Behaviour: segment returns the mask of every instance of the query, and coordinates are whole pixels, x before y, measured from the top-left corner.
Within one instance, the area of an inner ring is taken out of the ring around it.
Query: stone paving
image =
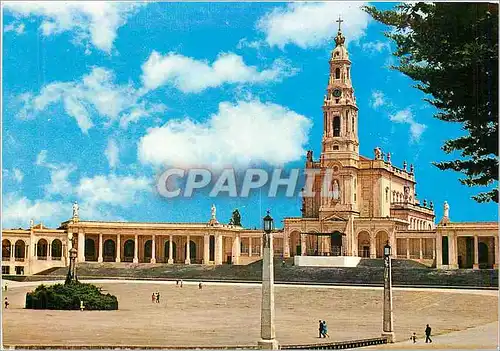
[[[260,286],[253,284],[227,284],[206,283],[201,291],[195,283],[184,283],[183,289],[170,282],[120,282],[99,281],[97,285],[117,296],[120,310],[116,311],[68,311],[24,310],[25,293],[40,283],[31,284],[10,282],[8,291],[3,293],[11,303],[8,310],[3,310],[3,345],[43,344],[48,345],[156,345],[160,346],[233,345],[255,345],[259,338],[260,328]],[[276,332],[279,342],[285,344],[296,344],[347,340],[380,336],[382,321],[382,289],[366,288],[276,286]],[[431,324],[434,334],[442,334],[488,324],[498,320],[498,291],[488,291],[396,289],[394,293],[394,307],[395,331],[397,336],[408,338],[414,330],[422,340],[425,323]],[[330,339],[317,339],[317,324],[319,319],[327,320]],[[151,293],[157,291],[161,293],[161,304],[151,303]]]

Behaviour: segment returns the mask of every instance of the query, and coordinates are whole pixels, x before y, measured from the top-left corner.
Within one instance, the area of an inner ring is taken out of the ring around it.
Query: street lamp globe
[[[391,255],[391,245],[390,247],[388,240],[386,244],[384,247],[384,256],[386,257],[390,257]]]
[[[264,232],[268,234],[271,233],[274,228],[274,221],[272,217],[270,216],[270,212],[268,209],[267,214],[263,219],[264,227]]]

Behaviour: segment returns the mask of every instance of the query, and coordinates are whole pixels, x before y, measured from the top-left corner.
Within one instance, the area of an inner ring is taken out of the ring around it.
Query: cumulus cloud
[[[110,168],[115,168],[116,166],[119,162],[119,148],[116,142],[117,141],[113,139],[109,139],[108,142],[107,147],[105,151],[105,155],[108,161]]]
[[[13,177],[17,183],[21,183],[24,177],[24,175],[22,171],[20,169],[14,168],[13,171]]]
[[[84,202],[92,205],[103,204],[118,205],[122,207],[126,207],[137,201],[141,194],[152,189],[151,182],[147,178],[143,177],[122,176],[110,175],[105,176],[99,175],[91,178],[85,177],[81,179],[75,190],[79,198],[84,199]]]
[[[140,139],[138,147],[138,156],[141,162],[151,164],[156,166],[165,165],[180,167],[198,165],[211,165],[215,168],[227,166],[247,166],[252,163],[263,162],[274,165],[279,165],[299,159],[305,154],[304,146],[308,140],[308,133],[312,124],[310,120],[304,116],[291,111],[280,105],[253,100],[246,102],[240,101],[234,104],[223,102],[219,104],[219,111],[211,116],[207,122],[201,123],[189,120],[170,120],[163,126],[149,129],[146,135]]]
[[[362,44],[362,49],[370,53],[380,53],[386,50],[390,52],[391,48],[389,42],[376,41],[374,42],[367,42]]]
[[[212,64],[174,53],[163,55],[155,51],[153,51],[146,62],[142,66],[142,80],[145,88],[151,90],[155,89],[165,84],[169,84],[186,93],[195,93],[200,92],[208,88],[221,86],[226,83],[238,84],[247,83],[251,84],[256,83],[278,81],[284,77],[295,74],[296,70],[292,69],[283,60],[275,60],[271,68],[260,71],[255,66],[249,66],[245,64],[242,57],[233,53],[221,53]]]
[[[5,33],[10,32],[14,32],[19,35],[24,33],[25,27],[24,23],[16,24],[18,23],[11,23],[3,27],[4,34]]]
[[[384,93],[381,91],[373,91],[372,94],[370,102],[370,106],[375,109],[386,104],[387,103],[385,99]]]
[[[86,45],[88,51],[90,43],[98,49],[110,54],[113,47],[113,43],[116,38],[118,28],[124,25],[129,17],[136,12],[139,7],[145,4],[140,2],[133,3],[127,2],[93,1],[70,1],[66,2],[52,1],[30,1],[22,2],[13,1],[4,3],[4,8],[15,16],[18,20],[35,16],[43,18],[42,22],[39,29],[44,36],[56,35],[64,32],[71,31],[74,33],[74,41]]]
[[[413,142],[418,142],[422,134],[427,127],[425,124],[417,123],[414,119],[412,111],[408,108],[407,109],[399,111],[394,114],[390,115],[390,120],[396,123],[401,123],[410,125],[410,140]]]
[[[142,110],[141,118],[160,111],[157,104],[150,106],[142,97],[140,93],[131,83],[122,85],[114,83],[115,77],[113,72],[107,69],[95,66],[88,75],[83,76],[80,81],[70,82],[54,82],[43,87],[38,95],[27,93],[21,95],[22,108],[19,113],[20,118],[33,118],[52,104],[61,103],[66,113],[75,119],[80,129],[85,133],[94,126],[94,115],[107,118],[107,122],[112,122],[123,118],[126,122],[120,122],[121,126],[126,126],[131,122],[137,121],[139,117],[129,117],[137,108]]]
[[[50,174],[51,182],[45,185],[44,188],[47,196],[51,197],[50,196],[58,194],[64,195],[68,195],[73,192],[71,183],[69,182],[68,177],[78,168],[72,164],[58,163],[47,162],[48,155],[47,150],[41,150],[38,154],[35,163],[38,166],[44,167],[50,170]]]
[[[269,46],[276,46],[282,49],[289,44],[293,44],[305,49],[305,48],[322,46],[332,41],[338,30],[338,24],[334,21],[341,15],[343,20],[342,29],[347,41],[355,41],[364,36],[367,27],[371,17],[365,12],[360,9],[365,3],[333,2],[297,2],[288,4],[285,8],[277,8],[263,16],[257,23],[257,28],[265,34],[265,40]]]
[[[64,212],[64,205],[61,201],[39,200],[31,200],[24,196],[19,196],[14,193],[7,193],[4,198],[2,212],[2,226],[5,228],[11,228],[16,227],[27,228],[29,224],[30,219],[35,219],[38,221],[53,222],[55,218],[61,219]]]

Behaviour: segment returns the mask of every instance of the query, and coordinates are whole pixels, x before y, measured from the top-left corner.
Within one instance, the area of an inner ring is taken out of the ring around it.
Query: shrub
[[[116,297],[110,294],[106,294],[102,293],[102,289],[92,284],[76,282],[72,282],[68,284],[57,284],[49,286],[41,285],[37,287],[34,291],[26,294],[26,308],[31,309],[73,310],[80,310],[80,301],[83,301],[86,310],[118,310],[118,302]]]

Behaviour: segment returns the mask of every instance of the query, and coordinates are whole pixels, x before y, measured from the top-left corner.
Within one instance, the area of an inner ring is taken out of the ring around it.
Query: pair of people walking
[[[319,320],[319,338],[324,338],[329,337],[328,332],[326,321],[323,321]]]
[[[425,332],[426,340],[425,338],[425,343],[432,343],[431,337],[430,339],[432,329],[431,328],[428,323],[426,326]],[[409,338],[414,342],[412,343],[416,343],[417,337],[415,331],[412,336]]]
[[[160,293],[158,292],[154,293],[152,295],[152,302],[155,303],[160,303]]]

